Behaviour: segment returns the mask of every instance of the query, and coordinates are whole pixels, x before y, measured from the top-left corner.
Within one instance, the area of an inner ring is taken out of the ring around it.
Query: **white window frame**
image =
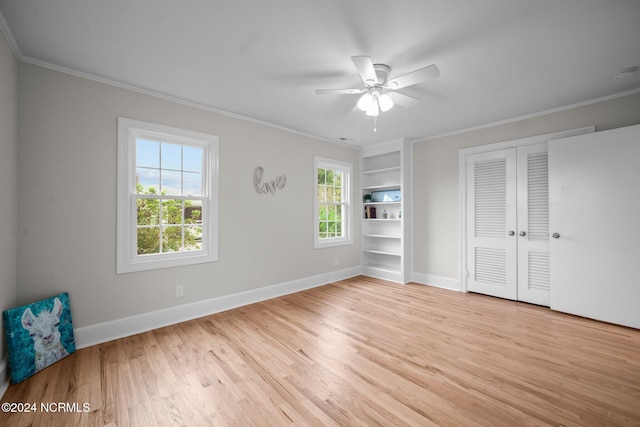
[[[351,163],[316,156],[314,162],[314,248],[317,249],[353,244],[352,226],[353,222],[352,186],[352,172],[353,168]],[[319,215],[319,211],[320,203],[318,199],[318,168],[326,169],[339,170],[343,172],[343,187],[342,191],[343,197],[343,207],[342,224],[343,236],[335,238],[320,238],[319,233],[319,226],[320,222]]]
[[[219,244],[218,183],[218,136],[125,118],[118,117],[118,160],[117,183],[117,274],[217,261]],[[144,138],[188,146],[196,146],[203,149],[202,245],[202,249],[179,252],[137,255],[137,209],[135,201],[136,196],[136,173],[135,144],[136,138]]]

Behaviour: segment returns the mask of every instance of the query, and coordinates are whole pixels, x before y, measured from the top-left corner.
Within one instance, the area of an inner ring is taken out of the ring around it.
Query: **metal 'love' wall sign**
[[[274,195],[277,189],[283,189],[286,184],[286,175],[280,175],[274,179],[266,182],[262,182],[263,172],[263,167],[257,166],[254,172],[254,185],[255,189],[258,194],[269,194]]]

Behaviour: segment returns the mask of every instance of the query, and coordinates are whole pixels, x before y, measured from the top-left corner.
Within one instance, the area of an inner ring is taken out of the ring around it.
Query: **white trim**
[[[157,91],[117,81],[107,78],[76,70],[26,56],[22,54],[1,12],[0,13],[0,28],[16,58],[21,61],[55,71],[138,93],[173,102],[179,104],[265,126],[305,137],[328,142],[338,145],[358,150],[365,149],[369,146],[353,143],[349,143],[342,140],[336,140],[304,132],[224,110]],[[412,144],[440,138],[511,123],[571,109],[611,100],[635,94],[640,92],[640,88],[635,89],[567,105],[507,119],[488,123],[481,125],[452,131],[432,136],[421,137],[411,140]]]
[[[314,180],[314,192],[313,196],[314,200],[314,249],[319,249],[353,244],[354,240],[353,235],[353,217],[354,203],[352,183],[353,183],[353,165],[347,162],[316,156],[314,158],[313,178]],[[319,203],[317,195],[318,193],[318,168],[329,169],[334,169],[343,171],[343,189],[342,193],[345,207],[347,211],[343,218],[342,225],[343,231],[346,235],[340,238],[334,238],[320,239],[318,234],[319,226],[319,219],[318,215]]]
[[[0,30],[4,35],[6,40],[16,59],[21,60],[23,57],[6,21],[3,14],[0,11]]]
[[[361,149],[361,158],[370,157],[374,157],[380,155],[387,154],[391,152],[400,151],[404,148],[405,137],[396,139],[372,145],[363,146]]]
[[[412,282],[420,284],[449,290],[453,291],[462,292],[461,288],[461,284],[460,280],[446,277],[439,276],[416,272],[412,272]]]
[[[0,399],[2,398],[4,394],[7,390],[9,386],[9,383],[7,367],[8,366],[7,361],[5,358],[1,358],[3,359],[0,359]]]
[[[362,265],[362,274],[365,276],[381,279],[401,284],[407,283],[403,278],[401,271],[396,269],[390,269],[383,267],[379,267],[366,265]]]
[[[268,286],[256,289],[164,309],[78,328],[74,330],[76,346],[79,349],[167,326],[262,301],[305,290],[353,277],[360,274],[360,266],[358,266]]]
[[[419,143],[437,139],[466,133],[485,129],[530,119],[567,110],[578,108],[601,102],[609,101],[638,93],[640,93],[640,88],[630,90],[618,93],[580,102],[529,114],[493,122],[480,125],[473,127],[461,129],[432,136],[425,137],[412,140],[412,143]]]
[[[466,230],[467,216],[466,167],[466,156],[479,153],[519,147],[548,141],[554,139],[595,132],[595,126],[588,126],[579,128],[528,137],[459,149],[459,162],[458,166],[459,178],[459,204],[459,222],[458,226],[459,238],[459,248],[460,254],[458,267],[460,272],[460,291],[467,292],[467,273],[466,269],[467,263],[467,228]]]
[[[48,69],[99,83],[164,100],[210,112],[264,126],[305,137],[323,141],[353,149],[359,150],[360,146],[353,143],[348,143],[341,140],[336,140],[304,132],[239,114],[227,111],[208,105],[178,97],[154,90],[144,88],[134,85],[116,81],[111,79],[72,69],[33,58],[27,57],[19,53],[17,46],[14,53],[20,61]]]

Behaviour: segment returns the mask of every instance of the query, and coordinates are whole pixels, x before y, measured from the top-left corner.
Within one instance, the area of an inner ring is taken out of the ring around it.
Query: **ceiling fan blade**
[[[363,81],[367,86],[378,84],[378,80],[371,58],[367,56],[353,56],[351,58]]]
[[[396,92],[391,92],[386,92],[391,98],[395,104],[399,105],[406,108],[409,108],[415,105],[419,102],[419,99],[406,95]]]
[[[434,64],[423,68],[406,74],[393,79],[387,82],[386,86],[392,89],[398,89],[406,87],[420,83],[426,80],[436,78],[440,75],[438,67]]]
[[[315,92],[317,94],[359,94],[365,91],[363,90],[365,89],[316,89]]]

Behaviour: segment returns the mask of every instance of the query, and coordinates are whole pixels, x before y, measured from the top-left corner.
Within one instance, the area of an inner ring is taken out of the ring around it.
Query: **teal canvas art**
[[[53,297],[27,305],[3,311],[3,318],[9,355],[9,364],[11,383],[18,383],[76,351],[68,293],[63,293]]]

